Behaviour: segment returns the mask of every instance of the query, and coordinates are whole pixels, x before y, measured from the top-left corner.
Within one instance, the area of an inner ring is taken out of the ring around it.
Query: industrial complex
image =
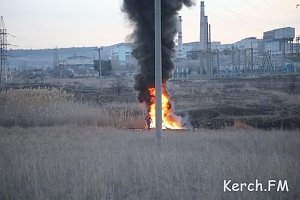
[[[291,27],[285,27],[267,31],[262,33],[263,37],[259,38],[252,36],[242,39],[231,44],[223,44],[218,41],[212,41],[211,34],[211,30],[208,18],[205,14],[205,3],[201,0],[200,7],[200,34],[199,41],[188,43],[183,43],[184,34],[182,31],[183,16],[179,16],[178,21],[178,33],[176,53],[174,60],[175,64],[174,74],[174,78],[187,78],[193,72],[203,78],[213,78],[251,76],[249,77],[286,73],[300,72],[300,36],[296,36],[295,28]],[[128,66],[128,62],[132,62],[132,58],[131,54],[132,48],[132,43],[123,43],[103,48],[103,56],[107,59],[115,59],[123,66]]]
[[[224,77],[259,76],[286,73],[300,72],[300,48],[299,44],[300,36],[295,36],[295,28],[289,27],[280,28],[264,32],[263,34],[263,38],[252,37],[248,37],[231,44],[223,44],[217,41],[212,41],[210,24],[208,22],[208,16],[205,15],[205,6],[204,1],[201,1],[200,6],[200,35],[199,42],[195,42],[182,44],[183,33],[181,28],[182,18],[179,18],[179,26],[177,54],[177,59],[185,59],[188,64],[184,65],[179,65],[174,71],[174,78],[178,78],[187,77],[188,72],[195,71],[203,78],[219,78]]]
[[[194,30],[200,33],[198,41],[183,44],[184,34],[182,27],[184,20],[183,16],[178,16],[178,32],[176,42],[176,52],[174,56],[175,69],[174,70],[173,79],[199,78],[206,79],[233,77],[253,77],[300,72],[300,36],[297,36],[295,28],[291,27],[284,27],[272,30],[267,30],[262,33],[262,37],[250,36],[230,44],[224,44],[219,41],[212,40],[211,33],[212,29],[209,23],[209,17],[205,12],[205,1],[200,1],[200,14],[198,22],[200,22],[200,30]],[[137,68],[137,63],[135,59],[132,55],[133,43],[121,43],[103,47],[90,47],[76,52],[73,48],[69,51],[59,49],[47,50],[47,57],[43,58],[39,53],[39,59],[26,57],[26,62],[21,62],[22,58],[18,58],[17,50],[8,50],[7,33],[3,18],[1,18],[1,59],[0,82],[9,80],[14,72],[21,69],[35,71],[45,70],[46,67],[49,73],[62,77],[84,77],[120,74],[130,75],[134,74]],[[106,71],[102,75],[102,70]]]

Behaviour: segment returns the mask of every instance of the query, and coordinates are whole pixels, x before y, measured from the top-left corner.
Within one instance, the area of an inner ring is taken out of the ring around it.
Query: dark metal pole
[[[102,71],[101,58],[101,52],[102,48],[100,47],[98,47],[98,51],[99,61],[99,75],[101,79],[102,77]]]
[[[156,108],[155,112],[156,114],[155,118],[156,130],[156,135],[157,139],[161,139],[162,127],[162,95],[161,97],[162,91],[162,61],[161,34],[161,0],[155,0],[155,100]]]
[[[251,44],[251,76],[253,76],[254,65],[254,61],[253,48],[252,41]]]

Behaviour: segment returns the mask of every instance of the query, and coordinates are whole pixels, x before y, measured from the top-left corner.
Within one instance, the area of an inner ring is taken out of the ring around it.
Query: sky
[[[128,42],[127,37],[133,30],[125,15],[121,10],[122,0],[0,0],[0,15],[3,16],[8,32],[13,35],[8,37],[9,43],[15,45],[8,47],[14,49],[30,49],[76,47],[105,46],[123,42]],[[300,0],[205,0],[206,14],[212,29],[212,40],[222,42],[223,44],[232,43],[247,37],[255,37],[262,38],[264,32],[272,29],[290,26],[296,28],[296,35],[300,35],[300,5],[297,9],[296,4],[300,4]],[[183,19],[183,43],[188,42],[199,41],[200,17],[200,0],[197,0],[192,8],[185,8],[179,13]]]

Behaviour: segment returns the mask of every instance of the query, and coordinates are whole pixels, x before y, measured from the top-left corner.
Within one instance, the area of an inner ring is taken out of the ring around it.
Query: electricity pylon
[[[7,30],[4,21],[3,16],[1,16],[0,23],[0,57],[1,61],[0,70],[0,84],[2,84],[2,79],[7,66],[7,44],[8,46],[7,39]]]

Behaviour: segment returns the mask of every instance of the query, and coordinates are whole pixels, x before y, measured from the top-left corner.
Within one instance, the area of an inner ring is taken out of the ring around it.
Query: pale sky
[[[122,0],[0,0],[0,15],[3,16],[9,33],[17,37],[8,37],[10,43],[19,46],[10,48],[34,49],[41,48],[53,48],[91,46],[104,46],[126,41],[126,37],[131,33],[132,28],[121,11]],[[247,37],[253,36],[261,38],[264,31],[289,26],[296,28],[296,35],[300,35],[300,7],[296,8],[296,4],[300,4],[300,0],[205,0],[206,13],[212,28],[212,40],[224,43],[231,43]],[[185,8],[180,12],[183,18],[183,42],[199,41],[199,30],[200,0],[198,0],[195,6],[189,9]]]

